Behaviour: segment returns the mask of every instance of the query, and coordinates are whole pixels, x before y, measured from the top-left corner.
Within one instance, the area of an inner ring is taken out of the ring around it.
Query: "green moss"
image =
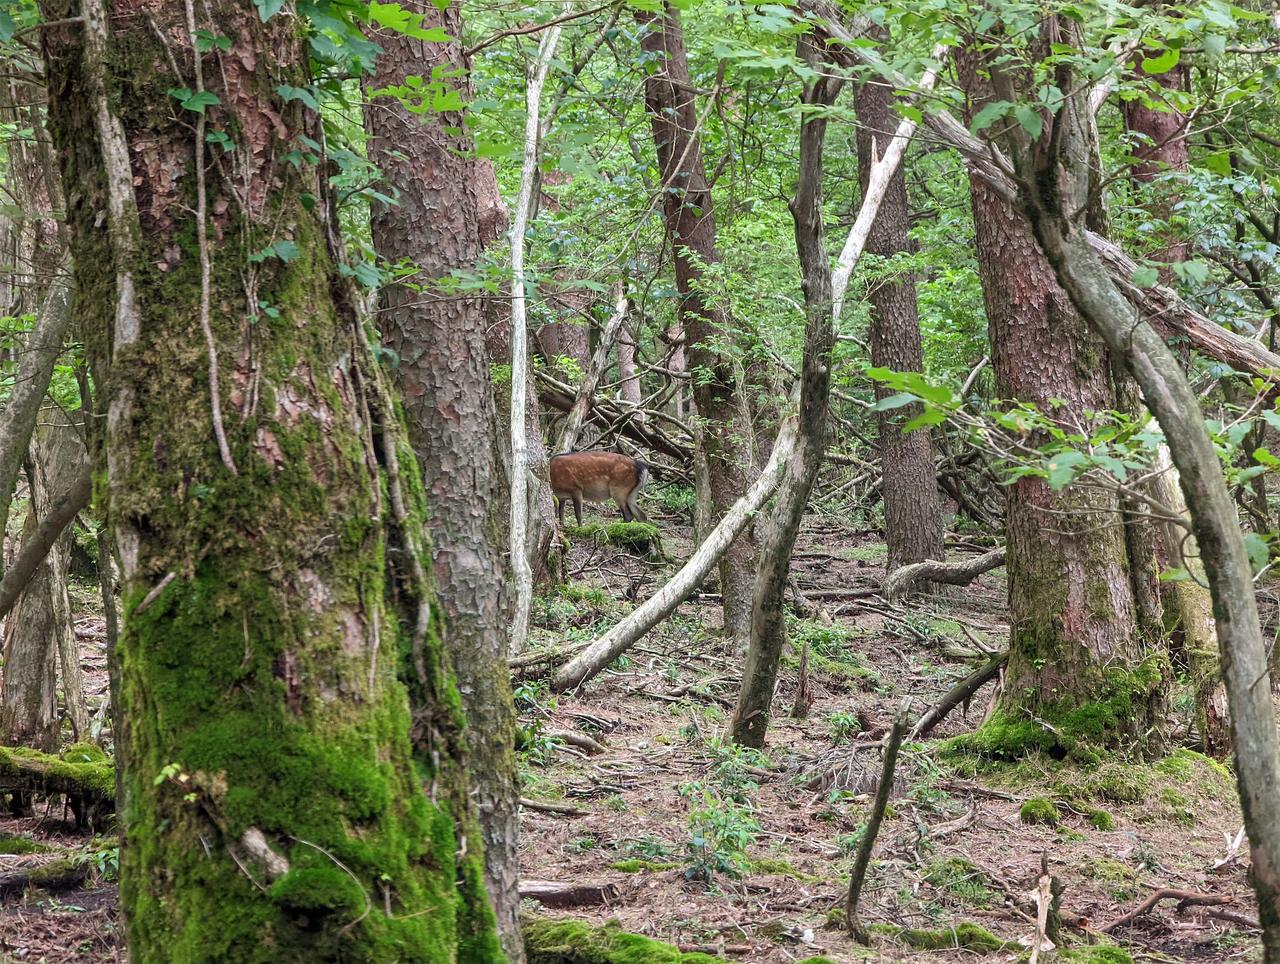
[[[951,857],[931,863],[923,872],[923,879],[945,894],[968,905],[979,907],[993,906],[998,896],[986,883],[986,877],[973,863],[963,857]]]
[[[1053,801],[1045,798],[1033,798],[1024,802],[1019,811],[1019,817],[1022,823],[1031,825],[1040,824],[1051,826],[1057,826],[1061,821],[1061,815],[1059,809]]]
[[[1087,815],[1087,819],[1091,826],[1100,831],[1107,832],[1114,830],[1115,826],[1114,818],[1110,812],[1102,809],[1091,809]]]
[[[271,899],[289,913],[325,915],[332,914],[349,916],[352,921],[369,902],[356,880],[335,866],[323,867],[294,868],[272,884],[269,892]]]
[[[30,871],[29,881],[31,886],[42,888],[65,888],[69,883],[73,883],[83,876],[76,864],[70,859],[57,859],[44,864]]]
[[[92,743],[77,743],[68,746],[61,752],[60,756],[64,761],[76,763],[110,763],[110,758],[102,748]]]
[[[1087,800],[1099,800],[1122,804],[1143,803],[1149,798],[1153,784],[1153,772],[1151,768],[1136,764],[1111,761],[1087,770],[1072,770],[1063,773],[1054,783],[1055,788],[1062,796]]]
[[[798,961],[797,964],[836,964],[836,962],[829,958],[824,956],[815,956]]]
[[[574,539],[590,539],[621,548],[647,551],[660,537],[660,531],[656,525],[644,522],[627,522],[623,521],[607,522],[593,520],[581,526],[565,526],[566,535]]]
[[[658,872],[678,868],[680,864],[672,862],[666,862],[638,859],[624,859],[611,864],[612,869],[628,873],[651,872]]]
[[[786,860],[772,858],[759,858],[751,861],[749,867],[751,872],[756,874],[786,877],[804,883],[816,883],[821,882],[822,878],[798,870]]]
[[[868,930],[890,936],[901,942],[919,950],[934,950],[965,949],[979,954],[994,953],[1005,949],[1006,943],[986,929],[972,922],[961,922],[953,927],[934,930],[901,927],[896,925],[874,925]]]
[[[617,921],[610,921],[602,927],[595,927],[573,920],[525,917],[521,922],[528,964],[713,964],[719,959],[705,954],[681,952],[678,948],[623,931]]]
[[[27,748],[11,747],[0,747],[0,775],[37,780],[47,792],[72,793],[78,792],[96,797],[105,802],[113,802],[115,793],[115,777],[113,765],[109,762],[75,762]]]
[[[1099,945],[1077,948],[1058,948],[1055,953],[1056,959],[1060,961],[1077,962],[1077,964],[1133,964],[1133,957],[1126,951],[1113,945]]]
[[[46,852],[52,849],[48,846],[32,839],[24,837],[9,835],[0,835],[0,855],[17,855]]]

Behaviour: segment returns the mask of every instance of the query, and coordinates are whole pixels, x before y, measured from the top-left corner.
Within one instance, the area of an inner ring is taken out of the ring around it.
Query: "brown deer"
[[[590,502],[603,502],[611,498],[619,505],[625,521],[647,521],[647,516],[636,506],[636,496],[648,480],[649,466],[644,462],[621,454],[598,451],[557,454],[550,459],[549,470],[551,487],[557,501],[558,517],[562,525],[565,501],[571,498],[577,523],[581,527],[581,508],[583,500]]]

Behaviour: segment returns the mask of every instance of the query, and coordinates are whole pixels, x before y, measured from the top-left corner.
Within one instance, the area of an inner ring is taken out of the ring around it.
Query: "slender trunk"
[[[310,84],[305,26],[293,15],[263,16],[250,0],[150,4],[145,14],[117,2],[109,17],[101,0],[45,0],[46,20],[85,19],[44,30],[53,129],[71,202],[69,218],[87,349],[108,410],[103,495],[119,552],[125,617],[119,644],[122,790],[121,898],[133,960],[500,960],[478,849],[463,842],[474,833],[462,756],[462,719],[421,548],[425,509],[421,485],[341,272],[335,216],[320,166],[294,166],[277,143],[322,141],[320,118],[278,91]],[[193,164],[194,152],[212,152],[171,90],[200,91],[206,82],[217,103],[204,105],[207,123],[233,140],[216,164]],[[228,40],[230,49],[196,52],[197,30]],[[210,393],[220,395],[221,425]]]
[[[1008,488],[1006,544],[1011,641],[1006,683],[996,717],[988,723],[1000,753],[1014,755],[1039,747],[1089,758],[1099,748],[1133,747],[1141,751],[1156,751],[1163,743],[1167,683],[1163,653],[1146,651],[1138,626],[1123,525],[1118,520],[1118,500],[1109,493],[1070,487],[1056,492],[1041,479],[1025,477]],[[1089,426],[1089,413],[1113,409],[1105,344],[1088,327],[1059,285],[1024,219],[980,177],[970,177],[978,259],[987,312],[997,390],[1001,397],[1030,403],[1070,426]],[[959,60],[971,114],[993,96],[971,53]],[[1047,721],[1052,728],[1026,723],[1029,718]]]
[[[1163,430],[1192,516],[1213,599],[1223,674],[1230,703],[1232,733],[1243,815],[1252,850],[1251,879],[1258,897],[1265,961],[1280,962],[1280,748],[1269,681],[1266,647],[1260,626],[1251,573],[1236,512],[1195,395],[1184,373],[1164,342],[1140,317],[1112,280],[1077,218],[1089,190],[1088,149],[1093,117],[1087,105],[1088,90],[1063,62],[1055,69],[1057,89],[1071,92],[1056,113],[1048,118],[1042,138],[1036,143],[1019,130],[1012,131],[1015,167],[1022,180],[1021,202],[1032,222],[1037,239],[1076,308],[1126,362]],[[1014,101],[1024,95],[1010,77],[992,70],[998,96]],[[1074,39],[1074,25],[1062,17],[1045,23],[1054,38]]]
[[[467,715],[470,778],[484,840],[485,876],[507,956],[516,963],[524,958],[518,915],[518,793],[514,755],[515,720],[507,666],[507,603],[501,553],[501,510],[494,444],[496,424],[485,335],[486,319],[482,297],[460,293],[432,294],[433,285],[453,272],[475,270],[486,245],[497,239],[481,221],[497,185],[474,157],[474,145],[461,111],[417,111],[393,97],[380,97],[366,111],[370,155],[394,190],[398,204],[374,206],[371,222],[373,248],[386,263],[416,265],[415,273],[383,288],[377,318],[383,341],[400,355],[395,377],[426,492],[433,572],[447,627],[445,638]],[[457,1],[440,10],[432,3],[402,5],[424,15],[422,27],[443,29],[453,40],[433,44],[384,29],[373,36],[381,48],[370,89],[399,88],[408,76],[445,76],[464,103],[472,97],[463,54],[461,8]]]
[[[680,303],[680,326],[687,341],[687,364],[698,373],[693,386],[694,401],[703,424],[703,448],[707,462],[710,501],[715,515],[721,517],[748,488],[753,459],[752,432],[733,360],[717,346],[735,337],[734,320],[722,304],[707,298],[701,287],[704,266],[719,263],[715,219],[698,130],[699,125],[680,17],[672,3],[666,2],[662,13],[636,12],[642,31],[642,48],[652,59],[645,83],[645,102],[650,116],[661,179],[667,232],[672,244]],[[757,549],[753,532],[748,528],[725,554],[719,565],[725,633],[741,649],[750,637]]]
[[[599,343],[584,368],[582,381],[570,410],[557,449],[560,453],[575,449],[599,381],[605,370],[611,350],[627,314],[628,304],[624,283],[620,281],[615,288],[614,311],[600,337]]]
[[[904,432],[902,427],[919,413],[919,405],[878,412],[878,442],[883,473],[881,492],[884,504],[887,572],[928,559],[945,560],[943,523],[939,503],[932,442],[928,430]],[[902,372],[923,372],[923,357],[914,274],[877,282],[868,295],[871,303],[870,349],[872,365]],[[893,92],[886,84],[868,81],[859,87],[856,97],[859,179],[865,193],[873,163],[883,152],[900,119],[893,109]],[[886,259],[909,251],[910,208],[904,172],[900,167],[891,181],[866,244],[866,252]],[[882,384],[876,383],[877,399],[890,393]]]
[[[624,404],[631,408],[638,408],[642,401],[642,392],[640,379],[637,373],[637,338],[636,327],[641,318],[633,315],[631,325],[625,320],[618,336],[617,349],[617,363],[619,383],[619,397]],[[645,412],[637,412],[633,417],[634,421],[643,426],[646,422]]]
[[[800,387],[798,439],[786,462],[784,477],[764,534],[754,592],[750,643],[743,669],[742,684],[730,727],[733,742],[758,748],[763,746],[786,632],[783,601],[795,540],[824,453],[834,339],[832,277],[826,250],[822,205],[823,158],[827,120],[823,110],[833,104],[843,84],[839,80],[824,78],[807,87],[802,103],[819,111],[804,114],[800,132],[800,167],[796,194],[790,205],[802,275],[806,320]],[[799,53],[817,64],[819,57],[807,39],[800,40]]]
[[[520,188],[510,231],[512,275],[511,290],[511,388],[510,557],[516,592],[515,611],[509,645],[512,652],[520,652],[526,645],[533,587],[533,574],[528,555],[531,469],[527,448],[528,435],[524,428],[527,397],[529,355],[527,343],[525,240],[539,155],[541,94],[560,35],[559,25],[550,28],[542,36],[537,57],[527,69],[525,138]]]

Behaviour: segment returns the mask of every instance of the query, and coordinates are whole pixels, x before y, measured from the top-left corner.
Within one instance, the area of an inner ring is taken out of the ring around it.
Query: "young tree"
[[[293,163],[323,139],[318,116],[288,91],[310,85],[306,21],[249,0],[138,4],[42,2],[51,123],[67,189],[78,297],[93,369],[108,411],[103,494],[121,562],[125,619],[119,646],[124,835],[120,880],[132,960],[499,960],[501,956],[469,815],[461,751],[461,715],[420,544],[425,510],[421,485],[343,278],[328,186],[315,163]]]
[[[396,380],[426,491],[433,574],[446,618],[445,642],[456,670],[468,723],[468,763],[485,845],[486,882],[497,913],[506,955],[515,962],[524,959],[518,919],[518,800],[514,756],[514,711],[507,668],[507,604],[500,535],[506,506],[496,468],[496,423],[489,373],[484,300],[480,294],[440,290],[454,272],[476,270],[485,247],[496,240],[496,220],[481,215],[501,203],[493,177],[476,157],[462,110],[421,109],[404,80],[410,76],[449,78],[449,89],[465,104],[472,96],[463,52],[460,4],[456,1],[441,10],[433,3],[420,4],[418,31],[443,30],[452,39],[433,43],[385,28],[374,35],[381,49],[370,89],[393,92],[374,99],[366,110],[370,156],[394,191],[398,204],[374,204],[371,236],[378,256],[391,265],[411,265],[413,269],[382,289],[378,323],[384,343],[397,352]]]
[[[1155,750],[1162,744],[1166,679],[1164,658],[1139,631],[1126,542],[1116,495],[1077,487],[1055,490],[1043,479],[1025,476],[1009,486],[1006,521],[1010,656],[999,713],[987,729],[995,752],[1016,753],[1047,744],[1070,752],[1087,745]],[[1075,431],[1090,432],[1090,413],[1114,408],[1106,346],[1081,318],[1060,286],[1022,216],[977,173],[970,177],[979,269],[986,307],[997,391],[1002,398],[1030,403]],[[983,65],[968,51],[958,59],[970,117],[994,99]],[[1050,729],[1028,721],[1028,714],[1053,725]]]
[[[920,411],[918,405],[878,412],[878,442],[882,472],[881,493],[884,505],[887,572],[928,559],[945,560],[944,535],[932,445],[928,431],[903,432],[903,426]],[[914,274],[874,282],[868,294],[871,308],[870,348],[872,365],[897,371],[923,372],[923,357]],[[884,82],[869,80],[860,85],[855,96],[859,181],[865,193],[873,164],[883,152],[900,119],[893,109],[893,90]],[[866,252],[886,258],[909,251],[910,206],[904,172],[900,167],[891,181],[866,245]],[[877,399],[891,393],[882,384],[877,383]]]
[[[651,123],[661,182],[667,233],[673,249],[686,361],[693,378],[693,397],[701,421],[713,514],[720,518],[747,489],[751,473],[753,433],[734,366],[724,347],[735,339],[734,321],[726,307],[700,289],[704,266],[718,263],[716,224],[699,135],[699,123],[679,12],[667,1],[661,13],[637,12],[636,19],[642,30],[641,46],[652,58],[652,72],[645,78],[645,100]],[[719,562],[725,634],[743,648],[750,634],[756,553],[755,537],[748,528]]]

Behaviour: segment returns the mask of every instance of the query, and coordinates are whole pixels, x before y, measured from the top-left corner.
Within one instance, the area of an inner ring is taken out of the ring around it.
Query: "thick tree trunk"
[[[501,535],[505,502],[500,496],[494,441],[497,428],[489,372],[482,297],[453,293],[432,296],[432,284],[458,270],[475,270],[486,245],[495,241],[480,213],[492,207],[496,184],[474,157],[474,145],[461,112],[412,111],[393,97],[380,97],[366,110],[370,155],[396,193],[399,204],[374,206],[371,223],[373,245],[379,257],[392,264],[411,263],[419,270],[382,290],[378,321],[383,341],[400,355],[395,375],[426,492],[433,572],[446,619],[445,641],[456,672],[468,723],[469,772],[483,832],[486,882],[497,915],[504,950],[513,962],[524,959],[518,919],[518,797],[514,755],[514,713],[507,667],[507,609]],[[400,87],[407,76],[446,76],[464,102],[472,99],[463,54],[460,4],[456,0],[442,11],[432,3],[401,5],[425,16],[423,27],[444,29],[453,40],[432,44],[384,30],[373,37],[382,49],[370,87],[376,89]]]
[[[1025,477],[1008,488],[1006,545],[1011,639],[1006,683],[996,717],[987,725],[1006,742],[1001,751],[1012,753],[1037,747],[1087,754],[1087,746],[1155,750],[1163,743],[1166,664],[1160,652],[1144,652],[1129,575],[1127,547],[1116,498],[1105,492],[1068,487],[1055,493],[1042,479]],[[1106,346],[1078,315],[1038,247],[1024,218],[975,174],[970,181],[979,267],[984,293],[997,389],[1001,397],[1029,403],[1072,426],[1088,426],[1088,413],[1113,409]],[[961,76],[974,114],[992,94],[971,55],[961,57]],[[1028,719],[1045,720],[1053,729],[1026,723]]]
[[[806,88],[803,104],[818,109],[819,113],[802,115],[798,185],[790,206],[801,267],[806,319],[802,369],[800,374],[798,436],[793,450],[787,457],[782,484],[767,523],[759,557],[759,571],[755,581],[750,643],[743,668],[742,684],[730,726],[733,742],[757,748],[764,746],[780,658],[787,639],[783,601],[794,545],[808,498],[822,461],[825,446],[833,346],[835,339],[832,277],[826,248],[822,204],[823,160],[827,119],[821,111],[834,103],[843,82],[825,77]],[[800,52],[816,63],[818,55],[807,40],[800,41]]]
[[[1023,184],[1020,199],[1057,276],[1081,314],[1100,332],[1136,378],[1166,437],[1194,522],[1194,527],[1211,588],[1224,677],[1230,702],[1231,726],[1244,822],[1251,842],[1251,878],[1258,897],[1265,961],[1280,962],[1280,748],[1270,688],[1265,641],[1262,635],[1250,569],[1235,508],[1195,396],[1181,368],[1161,338],[1142,321],[1109,275],[1077,217],[1089,192],[1088,145],[1091,139],[1092,114],[1087,105],[1088,89],[1065,63],[1058,65],[1054,79],[1058,89],[1071,92],[1057,113],[1047,117],[1043,137],[1036,143],[1017,129],[1012,132],[1014,164]],[[998,96],[1013,101],[1025,96],[1012,79],[997,70],[993,72]],[[1044,25],[1054,39],[1074,39],[1073,23],[1057,17]]]
[[[700,373],[692,388],[696,407],[704,423],[703,436],[714,516],[721,516],[746,492],[752,472],[754,431],[747,418],[738,376],[731,359],[717,349],[718,342],[735,337],[734,320],[723,305],[706,298],[699,288],[704,266],[719,262],[714,213],[698,130],[698,118],[679,14],[669,1],[661,14],[637,12],[643,50],[654,59],[644,85],[662,184],[667,233],[672,243],[688,367]],[[726,636],[744,649],[750,636],[757,549],[753,532],[749,527],[721,559],[720,576]]]
[[[109,19],[101,0],[46,0],[41,10],[49,21],[81,14],[85,21],[45,29],[52,125],[61,156],[87,346],[108,410],[104,494],[121,561],[125,619],[119,646],[124,837],[119,877],[133,960],[498,960],[502,957],[487,899],[461,760],[461,714],[420,547],[426,517],[421,485],[342,277],[327,186],[315,166],[290,164],[287,148],[323,138],[318,117],[277,91],[310,84],[304,24],[283,12],[264,20],[250,0],[114,5]],[[203,122],[166,91],[207,89],[219,103],[204,105]],[[232,137],[233,149],[217,155],[199,134],[204,122]],[[229,40],[230,49],[195,53],[197,30]]]
[[[883,471],[881,490],[884,506],[888,572],[928,559],[945,560],[943,523],[939,504],[933,448],[928,430],[903,432],[902,426],[919,412],[919,405],[878,412],[878,443]],[[918,316],[915,277],[911,274],[875,283],[869,294],[871,305],[870,349],[872,365],[907,372],[923,372],[923,354]],[[893,90],[882,82],[864,82],[857,91],[855,102],[858,120],[857,141],[860,184],[866,190],[872,164],[883,152],[900,119],[892,108]],[[897,169],[866,243],[866,252],[886,258],[909,251],[910,208],[903,168]],[[877,382],[877,399],[890,392]]]

